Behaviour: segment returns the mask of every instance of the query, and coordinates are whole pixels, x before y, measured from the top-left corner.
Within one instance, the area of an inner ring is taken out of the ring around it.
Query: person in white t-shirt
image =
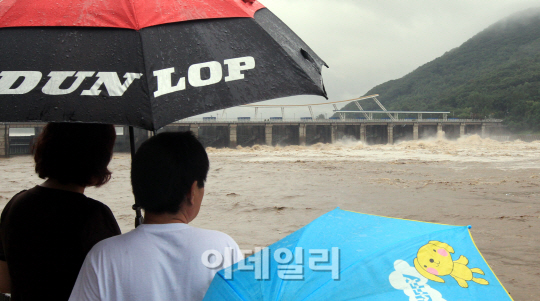
[[[204,193],[204,185],[209,167],[209,162],[206,152],[201,144],[190,131],[182,133],[163,133],[153,137],[141,145],[132,162],[131,180],[136,204],[145,210],[144,223],[129,233],[104,240],[94,246],[87,256],[81,269],[69,300],[77,301],[94,300],[120,301],[153,300],[202,300],[216,272],[243,258],[238,246],[231,237],[221,232],[201,229],[188,225],[199,213]],[[216,260],[222,261],[221,265],[215,268],[206,267],[216,265]]]

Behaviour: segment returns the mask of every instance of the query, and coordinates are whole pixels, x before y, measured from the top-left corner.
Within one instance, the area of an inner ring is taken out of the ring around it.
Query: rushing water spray
[[[340,140],[332,144],[319,143],[307,146],[292,145],[284,146],[277,146],[257,145],[250,147],[243,147],[239,146],[235,149],[224,148],[218,149],[210,147],[206,149],[210,155],[229,155],[235,153],[245,155],[247,160],[255,160],[252,156],[267,160],[297,160],[301,159],[326,160],[335,160],[339,158],[350,160],[374,161],[379,162],[401,160],[437,161],[488,162],[500,162],[506,165],[506,168],[518,168],[530,166],[529,158],[537,158],[540,150],[540,141],[528,142],[519,141],[521,140],[501,142],[488,138],[482,138],[478,135],[470,135],[454,140],[449,140],[445,138],[444,132],[440,132],[435,136],[419,140],[402,141],[392,145],[368,145],[356,140],[348,138]]]

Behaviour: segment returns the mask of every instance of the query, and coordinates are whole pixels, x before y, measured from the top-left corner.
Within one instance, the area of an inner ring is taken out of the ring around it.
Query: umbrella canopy
[[[41,0],[12,0],[0,2],[0,122],[52,121],[66,121],[93,122],[129,125],[154,130],[179,119],[207,112],[257,101],[294,95],[307,94],[326,96],[322,82],[321,71],[324,62],[289,28],[259,2],[251,0]]]
[[[265,249],[216,274],[204,300],[408,300],[427,300],[439,301],[446,300],[512,300],[476,247],[467,227],[454,226],[382,217],[345,211],[338,208],[320,217],[311,223]]]

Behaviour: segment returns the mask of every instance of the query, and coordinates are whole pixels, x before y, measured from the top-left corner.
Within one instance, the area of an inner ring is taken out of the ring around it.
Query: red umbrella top
[[[211,1],[191,0],[63,0],[5,0],[0,2],[0,27],[70,26],[85,27],[100,27],[123,28],[139,30],[139,29],[156,25],[192,20],[243,17],[252,18],[256,11],[264,7],[260,2],[253,0],[217,0]]]

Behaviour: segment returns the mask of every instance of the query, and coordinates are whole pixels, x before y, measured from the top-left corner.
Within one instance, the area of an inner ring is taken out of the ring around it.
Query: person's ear
[[[194,202],[197,191],[199,189],[198,186],[198,182],[196,181],[195,180],[191,186],[190,190],[187,195],[186,197],[187,197],[188,202],[191,206],[194,205]]]

